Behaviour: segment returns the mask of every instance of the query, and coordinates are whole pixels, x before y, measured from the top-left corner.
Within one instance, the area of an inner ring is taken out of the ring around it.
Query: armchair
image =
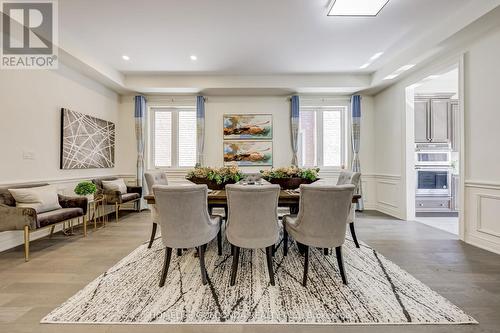
[[[102,181],[112,181],[120,178],[114,177],[107,177],[103,178],[96,178],[91,181],[96,185],[97,189],[97,194],[103,194],[105,199],[106,204],[115,204],[115,219],[118,223],[119,214],[119,210],[121,205],[126,203],[130,203],[134,202],[135,207],[137,211],[140,209],[140,200],[142,196],[142,186],[127,186],[127,193],[122,194],[120,191],[110,190],[104,189]]]
[[[357,172],[343,171],[342,170],[337,181],[337,185],[351,184],[357,187],[360,181],[361,174]],[[349,216],[347,222],[349,224],[350,232],[356,247],[360,249],[360,246],[356,235],[354,223],[355,217],[355,201],[351,205]],[[355,199],[358,200],[360,199]]]
[[[56,224],[61,224],[74,219],[82,220],[83,226],[83,234],[85,237],[87,232],[86,228],[87,198],[83,197],[72,197],[57,195],[61,208],[54,210],[41,213],[37,213],[34,208],[26,208],[16,207],[16,202],[14,198],[7,189],[31,188],[49,185],[47,184],[32,184],[30,185],[13,186],[0,188],[0,231],[19,230],[24,230],[24,245],[25,261],[29,261],[29,253],[30,233],[45,228],[51,228],[50,233],[51,237]]]
[[[286,256],[288,251],[288,235],[305,246],[305,256],[303,279],[303,286],[307,285],[307,279],[309,263],[309,246],[321,248],[336,248],[337,260],[340,273],[343,283],[347,285],[347,282],[342,255],[342,246],[345,240],[347,221],[353,193],[355,186],[350,184],[337,186],[325,185],[303,185],[299,186],[301,194],[299,212],[297,216],[286,215],[283,219],[284,235],[284,246],[283,255]]]

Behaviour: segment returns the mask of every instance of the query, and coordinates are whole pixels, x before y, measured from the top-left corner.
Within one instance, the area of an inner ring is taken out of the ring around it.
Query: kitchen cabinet
[[[415,143],[428,143],[428,120],[429,100],[416,100],[414,105],[415,121]]]
[[[452,131],[452,105],[451,94],[447,95],[440,95],[432,96],[416,95],[414,104],[415,124],[415,143],[451,143]]]

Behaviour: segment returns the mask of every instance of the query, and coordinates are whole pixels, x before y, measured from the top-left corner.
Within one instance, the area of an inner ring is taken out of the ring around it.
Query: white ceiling
[[[415,92],[423,94],[432,93],[452,93],[457,94],[459,90],[459,71],[457,67],[452,70],[444,73],[443,74],[433,75],[426,78],[415,88]]]
[[[77,49],[80,57],[97,60],[102,64],[124,73],[137,72],[157,72],[234,74],[359,73],[369,73],[374,72],[425,34],[444,24],[443,17],[449,17],[471,5],[475,0],[391,0],[377,17],[326,17],[329,0],[151,0],[144,1],[122,0],[59,0],[59,35],[61,47],[71,51]],[[385,52],[381,57],[365,70],[358,69],[376,52]],[[127,62],[120,57],[125,53],[132,59]],[[193,53],[199,58],[195,63],[189,59]]]

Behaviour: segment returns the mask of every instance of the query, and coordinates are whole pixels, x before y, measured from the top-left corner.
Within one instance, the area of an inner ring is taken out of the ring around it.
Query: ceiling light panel
[[[333,4],[330,9],[328,16],[376,16],[389,1],[390,0],[333,0]]]

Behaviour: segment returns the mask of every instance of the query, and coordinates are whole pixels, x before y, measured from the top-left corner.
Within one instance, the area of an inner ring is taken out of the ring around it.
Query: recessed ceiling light
[[[197,56],[195,55],[191,55],[190,58],[192,61],[196,61],[197,60]]]
[[[130,60],[130,57],[126,55],[122,55],[122,59],[127,61]]]
[[[388,2],[390,0],[333,0],[333,3],[327,16],[376,16]]]
[[[361,66],[360,65],[360,69],[365,69],[370,66],[371,63],[366,63]]]
[[[370,58],[370,61],[374,61],[382,56],[384,52],[379,52],[375,54]]]
[[[387,76],[382,80],[390,80],[395,78],[400,74],[391,74]]]
[[[441,75],[431,75],[427,77],[423,80],[433,80],[437,79],[441,77]]]
[[[414,67],[416,65],[414,64],[408,64],[410,65],[406,65],[399,68],[396,72],[397,72],[401,73],[410,69]]]

